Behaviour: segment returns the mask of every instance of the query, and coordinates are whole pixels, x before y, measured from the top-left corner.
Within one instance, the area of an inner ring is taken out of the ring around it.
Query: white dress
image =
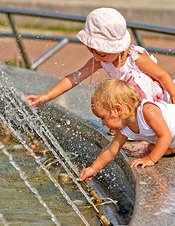
[[[129,51],[129,56],[128,56],[125,64],[121,67],[116,67],[111,63],[105,62],[101,62],[101,65],[105,70],[111,78],[116,78],[121,79],[128,82],[134,86],[136,90],[140,93],[141,97],[144,98],[155,101],[160,101],[164,98],[164,101],[168,102],[167,92],[163,91],[163,90],[159,83],[147,75],[140,71],[140,70],[135,63],[135,62],[139,57],[139,53],[146,53],[156,64],[157,62],[156,58],[152,55],[148,55],[150,54],[143,48],[139,46],[136,46],[132,45]]]
[[[137,110],[137,118],[139,129],[139,133],[135,133],[128,127],[127,126],[122,129],[121,128],[121,133],[126,136],[135,140],[142,140],[155,144],[157,141],[157,137],[155,133],[146,123],[142,112],[143,106],[144,104],[149,102],[154,104],[159,107],[165,120],[172,135],[172,141],[170,147],[171,148],[175,148],[175,104],[167,104],[166,102],[162,101],[158,102],[154,102],[146,99],[143,99],[141,103]],[[160,128],[161,130],[161,126],[160,124]]]

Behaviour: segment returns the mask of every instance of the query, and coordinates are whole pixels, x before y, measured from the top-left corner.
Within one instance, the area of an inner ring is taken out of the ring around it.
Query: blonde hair
[[[108,79],[100,85],[97,88],[95,92],[92,97],[92,108],[94,103],[99,102],[102,107],[106,110],[111,112],[114,108],[114,106],[118,103],[120,104],[127,109],[129,113],[128,117],[132,116],[135,112],[136,108],[139,106],[141,99],[139,95],[133,86],[122,80],[114,79]]]

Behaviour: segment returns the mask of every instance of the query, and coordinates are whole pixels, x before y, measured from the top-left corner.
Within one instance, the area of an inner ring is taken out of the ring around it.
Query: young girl
[[[98,70],[102,68],[107,71],[110,77],[117,78],[127,81],[133,85],[143,98],[147,98],[151,100],[158,101],[163,99],[168,102],[169,98],[166,94],[165,90],[169,93],[171,101],[175,104],[175,86],[170,76],[155,63],[155,59],[151,56],[148,53],[144,48],[132,45],[131,44],[131,38],[126,26],[126,22],[122,15],[117,10],[110,8],[99,8],[92,11],[87,17],[84,29],[79,32],[77,36],[82,43],[87,46],[87,47],[93,56],[82,68],[64,78],[54,87],[46,93],[39,95],[28,95],[28,101],[29,105],[34,107],[47,102],[55,98],[76,86],[78,84],[85,79]]]
[[[174,118],[175,114],[175,104],[168,104],[164,101],[158,102],[145,99],[142,100],[132,85],[122,80],[110,79],[107,80],[99,86],[92,98],[92,110],[94,114],[102,120],[102,124],[116,131],[115,136],[109,145],[104,149],[91,166],[83,169],[80,175],[80,180],[85,180],[90,179],[102,169],[110,162],[113,160],[126,141],[128,137],[134,139],[147,141],[148,143],[149,154],[142,158],[132,161],[131,167],[136,167],[140,164],[142,167],[155,165],[163,155],[168,155],[175,152],[175,122]]]

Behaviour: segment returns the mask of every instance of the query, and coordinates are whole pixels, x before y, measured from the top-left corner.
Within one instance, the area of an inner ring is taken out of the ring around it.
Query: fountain
[[[79,86],[78,95],[82,99],[77,101],[77,96],[69,94],[64,95],[60,98],[50,103],[35,110],[30,109],[25,102],[25,94],[30,92],[34,93],[41,92],[49,88],[47,85],[53,86],[53,84],[59,78],[54,78],[31,71],[27,70],[9,67],[1,65],[1,80],[0,85],[1,93],[0,118],[1,123],[5,126],[22,145],[30,156],[34,158],[36,164],[45,172],[49,179],[59,191],[81,220],[86,225],[93,225],[84,216],[75,203],[70,197],[55,177],[50,173],[49,168],[52,165],[59,164],[64,171],[58,175],[59,179],[67,174],[79,191],[84,197],[99,220],[102,225],[115,225],[128,224],[131,218],[134,202],[134,180],[131,172],[127,174],[128,164],[121,154],[107,167],[94,178],[93,182],[84,182],[80,183],[77,179],[82,168],[90,164],[95,158],[101,150],[109,141],[105,136],[105,132],[100,125],[98,120],[91,114],[90,109],[89,97],[81,93],[87,94],[87,88],[83,86]],[[55,225],[60,225],[59,221],[37,190],[36,188],[31,185],[26,175],[21,168],[15,161],[12,154],[8,150],[8,145],[1,144],[2,153],[8,157],[9,161],[18,172],[25,184],[35,196],[50,216]],[[87,103],[87,108],[83,108],[85,113],[81,110],[81,106],[77,107],[77,102],[82,103]],[[44,149],[43,156],[37,156],[36,149],[40,150]],[[6,220],[3,213],[1,213],[2,219]],[[93,224],[98,225],[97,219]],[[46,156],[44,164],[42,160]]]

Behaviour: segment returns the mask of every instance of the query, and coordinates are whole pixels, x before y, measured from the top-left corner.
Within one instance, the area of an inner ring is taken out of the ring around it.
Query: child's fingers
[[[92,178],[94,174],[92,171],[91,167],[87,167],[89,168],[85,168],[81,171],[80,176],[80,181],[87,180],[92,180]]]
[[[135,165],[137,160],[133,160],[130,165],[130,166],[132,169]]]
[[[36,95],[28,95],[27,98],[28,100],[32,99],[31,100],[36,98]]]
[[[34,108],[38,105],[35,100],[31,100],[27,102],[29,106],[29,107]]]
[[[47,100],[43,97],[39,96],[32,96],[28,97],[28,102],[29,106],[34,107],[36,107],[40,105],[45,103],[46,101]]]
[[[31,95],[26,97],[26,102],[27,102],[29,106],[33,105],[33,103],[36,99],[37,97],[35,95]]]
[[[87,177],[83,178],[81,179],[80,177],[80,181],[88,180],[92,180],[92,177]]]
[[[92,180],[92,177],[88,177],[88,178],[85,179],[87,180]]]
[[[134,168],[138,166],[142,166],[142,168],[146,167],[148,165],[141,159],[137,159],[139,160],[134,160],[131,164],[131,168],[133,168],[134,166]]]
[[[156,164],[146,156],[146,157],[134,160],[132,162],[130,166],[131,166],[131,169],[133,167],[142,166],[142,168],[146,167],[147,166],[152,166]]]
[[[85,169],[83,169],[80,175],[80,181],[82,181],[88,179],[89,177],[87,173],[86,167]]]
[[[80,178],[81,181],[82,179],[83,178],[85,173],[85,169],[83,169],[80,174],[79,178]]]

